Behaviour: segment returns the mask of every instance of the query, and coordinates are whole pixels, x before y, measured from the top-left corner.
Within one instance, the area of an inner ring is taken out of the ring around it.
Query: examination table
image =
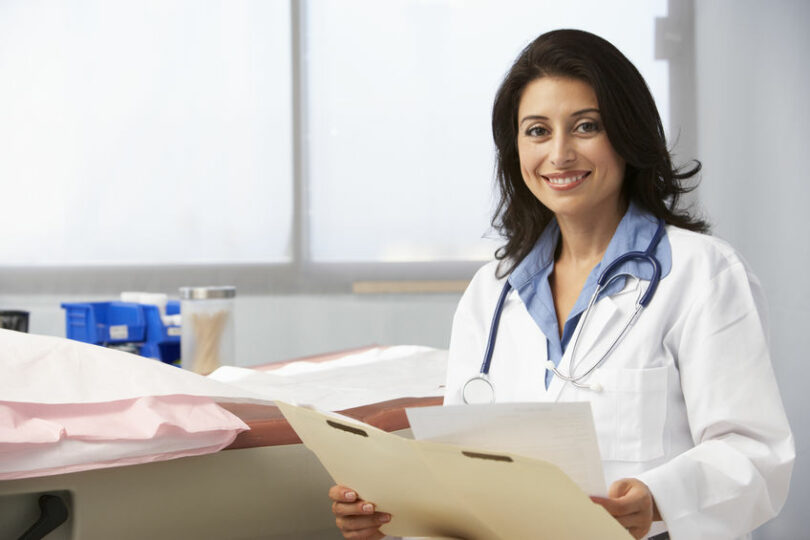
[[[141,539],[159,540],[164,539],[328,539],[341,537],[335,527],[327,492],[332,481],[315,456],[301,444],[297,436],[275,406],[249,404],[225,404],[226,408],[246,422],[251,430],[240,433],[228,448],[217,453],[158,462],[15,480],[0,481],[0,539],[19,539],[40,517],[40,497],[45,494],[60,497],[52,500],[67,507],[67,520],[45,537],[50,540]],[[405,407],[441,405],[442,397],[398,399],[349,409],[342,413],[385,430],[399,432],[408,428]],[[336,355],[318,357],[326,361]]]

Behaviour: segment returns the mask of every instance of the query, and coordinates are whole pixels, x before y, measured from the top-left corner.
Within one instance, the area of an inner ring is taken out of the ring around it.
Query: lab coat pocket
[[[664,456],[664,429],[666,417],[667,395],[667,366],[642,369],[616,369],[604,368],[597,371],[599,381],[603,391],[590,395],[596,429],[603,460],[643,462]]]

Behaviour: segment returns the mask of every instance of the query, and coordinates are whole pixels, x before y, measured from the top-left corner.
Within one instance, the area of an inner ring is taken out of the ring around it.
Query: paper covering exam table
[[[16,480],[0,481],[0,539],[18,539],[40,516],[38,501],[42,494],[58,495],[67,507],[68,519],[45,538],[49,540],[142,539],[158,540],[163,539],[321,539],[342,538],[335,527],[327,492],[333,482],[313,454],[305,448],[276,407],[248,404],[222,405],[250,425],[251,430],[240,433],[229,447],[217,453],[143,464]],[[442,397],[398,399],[349,409],[342,413],[388,431],[408,429],[405,407],[441,405]],[[327,355],[316,360],[328,360],[336,355]]]

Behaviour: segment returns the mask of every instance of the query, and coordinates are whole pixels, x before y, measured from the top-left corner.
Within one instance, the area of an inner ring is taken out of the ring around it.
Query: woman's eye
[[[526,129],[526,135],[532,137],[540,137],[545,136],[549,133],[548,130],[543,127],[539,126],[534,126]]]
[[[575,131],[579,133],[594,133],[600,131],[600,126],[595,122],[590,121],[586,121],[580,123],[575,126]]]

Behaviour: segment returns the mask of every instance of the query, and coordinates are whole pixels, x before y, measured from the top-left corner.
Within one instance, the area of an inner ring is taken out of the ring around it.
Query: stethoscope
[[[657,229],[646,251],[630,251],[616,258],[601,273],[597,281],[597,285],[582,316],[579,331],[572,339],[569,374],[564,374],[550,359],[546,363],[546,367],[562,380],[578,388],[601,392],[602,388],[599,383],[588,384],[583,382],[592,372],[598,368],[615,349],[635,323],[643,310],[648,306],[660,281],[661,265],[653,254],[664,233],[665,221],[659,220]],[[620,266],[630,261],[639,261],[649,263],[652,267],[653,272],[647,288],[639,292],[633,314],[607,350],[588,370],[581,374],[575,374],[575,361],[578,342],[585,329],[592,308],[601,292],[615,280],[619,278],[632,275],[628,273],[614,273]],[[507,278],[497,302],[491,324],[483,362],[479,373],[468,380],[461,389],[464,403],[490,403],[495,401],[495,389],[489,377],[490,368],[500,320],[506,298],[512,287]]]

